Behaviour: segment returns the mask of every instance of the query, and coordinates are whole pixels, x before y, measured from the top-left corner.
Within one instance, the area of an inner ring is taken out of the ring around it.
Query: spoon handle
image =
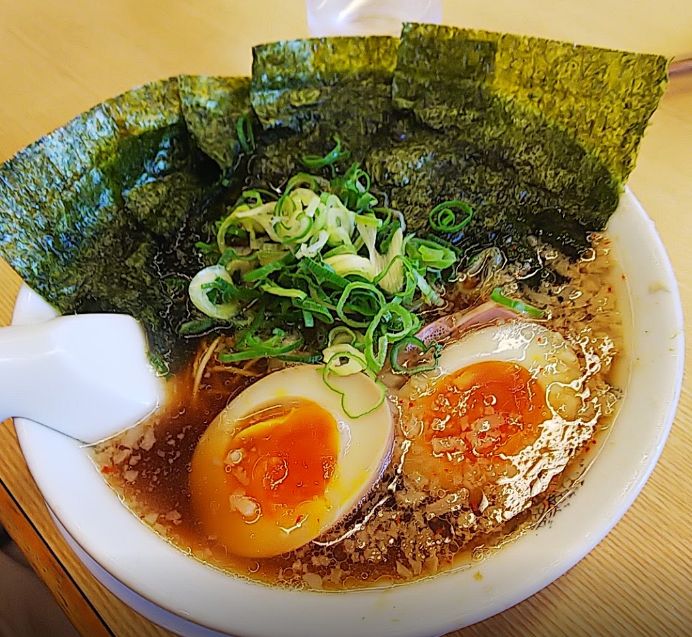
[[[46,367],[50,366],[48,359],[53,355],[49,334],[43,325],[33,325],[29,326],[0,327],[0,385],[2,389],[0,396],[0,420],[15,416],[33,416],[41,395],[51,388],[43,386]]]
[[[133,425],[152,411],[163,398],[163,385],[148,362],[146,337],[140,325],[130,316],[113,314],[93,314],[58,317],[40,324],[0,328],[0,418],[23,417],[42,424],[83,442],[93,443],[113,435]]]

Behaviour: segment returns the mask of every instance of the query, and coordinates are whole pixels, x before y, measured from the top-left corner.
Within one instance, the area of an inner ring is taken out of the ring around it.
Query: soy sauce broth
[[[530,507],[502,524],[485,522],[475,494],[459,492],[452,503],[448,492],[426,492],[425,476],[403,476],[392,497],[390,487],[407,452],[407,440],[398,428],[392,462],[378,484],[351,516],[313,542],[287,554],[258,560],[231,555],[215,538],[207,535],[191,510],[188,477],[194,448],[210,422],[237,394],[267,373],[267,361],[253,361],[243,369],[227,369],[211,360],[197,389],[198,366],[213,341],[209,337],[201,344],[194,358],[169,381],[166,405],[150,419],[124,435],[94,448],[94,459],[107,481],[133,513],[175,546],[210,565],[235,575],[272,585],[333,590],[402,583],[452,568],[466,567],[549,518],[568,498],[601,446],[616,412],[618,400],[626,383],[627,367],[623,349],[624,320],[617,301],[622,282],[605,237],[595,236],[593,254],[574,264],[551,249],[542,255],[563,273],[567,283],[524,290],[526,300],[552,309],[546,325],[576,343],[587,336],[595,346],[608,342],[608,353],[599,360],[601,370],[590,379],[590,388],[602,400],[603,412],[594,431],[562,473],[554,477],[545,491],[532,499]],[[447,313],[472,306],[487,298],[488,288],[504,277],[516,277],[516,272],[500,272],[483,288],[466,289],[461,281],[448,297]],[[401,398],[395,391],[389,397],[396,408]]]

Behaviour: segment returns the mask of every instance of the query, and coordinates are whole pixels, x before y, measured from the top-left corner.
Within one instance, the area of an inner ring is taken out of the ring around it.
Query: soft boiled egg
[[[434,491],[449,493],[469,489],[471,506],[481,511],[488,507],[488,494],[494,494],[495,513],[505,520],[527,506],[531,497],[545,488],[551,477],[561,470],[583,439],[574,426],[582,404],[578,391],[582,373],[577,355],[560,334],[536,323],[516,320],[479,328],[444,348],[440,355],[438,369],[412,377],[401,393],[403,405],[402,430],[411,443],[403,472],[426,477]],[[587,438],[591,432],[584,428]]]
[[[392,414],[386,401],[373,411],[357,418],[349,417],[342,406],[342,396],[328,388],[322,380],[322,367],[299,365],[270,374],[239,394],[213,421],[197,445],[192,461],[189,483],[193,508],[206,532],[236,555],[250,557],[269,557],[293,550],[316,538],[350,512],[365,496],[380,476],[391,456],[393,437]],[[340,389],[349,400],[349,413],[363,413],[380,398],[380,388],[363,373],[340,378]]]

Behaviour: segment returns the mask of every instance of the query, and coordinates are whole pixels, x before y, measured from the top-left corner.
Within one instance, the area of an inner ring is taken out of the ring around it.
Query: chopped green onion
[[[325,260],[329,258],[329,257],[347,254],[357,254],[356,248],[352,245],[340,245],[331,249],[326,252],[322,253],[322,258]]]
[[[459,257],[463,253],[462,249],[450,242],[434,234],[430,234],[426,237],[426,241],[427,240],[440,245],[450,250],[455,253]]]
[[[406,243],[406,252],[409,257],[418,261],[423,266],[439,270],[442,270],[451,267],[457,260],[457,256],[454,251],[439,244],[433,241],[414,237]]]
[[[220,361],[229,363],[256,358],[276,357],[286,361],[317,362],[322,356],[325,382],[338,392],[337,377],[362,372],[374,379],[390,357],[393,369],[399,373],[414,373],[428,369],[427,359],[410,369],[398,364],[400,354],[411,347],[424,354],[430,350],[413,336],[421,323],[416,311],[424,305],[439,305],[443,302],[435,286],[452,272],[461,251],[437,236],[422,239],[407,231],[402,212],[378,206],[369,175],[354,162],[343,175],[336,175],[334,164],[348,155],[337,137],[334,148],[323,157],[309,155],[303,158],[309,169],[331,167],[332,180],[306,173],[293,174],[279,193],[254,187],[244,190],[228,214],[216,224],[216,245],[199,243],[198,248],[217,263],[199,272],[188,289],[193,303],[207,318],[180,327],[188,335],[212,328],[222,321],[237,328],[234,350],[217,355]],[[469,223],[473,212],[468,204],[455,200],[438,205],[430,212],[430,224],[436,232],[454,232]],[[251,121],[248,115],[237,122],[238,141],[248,151],[254,143]],[[286,337],[286,333],[297,332],[308,329],[323,353],[303,350],[303,338]]]
[[[295,339],[295,340],[283,345],[273,345],[275,339],[271,338],[266,342],[258,341],[257,344],[242,351],[221,353],[217,355],[218,360],[223,363],[231,363],[258,358],[266,358],[277,357],[294,351],[298,349],[302,346],[304,341],[302,335]]]
[[[413,313],[398,303],[391,302],[382,307],[373,321],[373,325],[379,321],[388,328],[386,333],[387,337],[390,342],[395,342],[409,335],[420,327],[420,319]]]
[[[327,258],[324,262],[332,268],[336,274],[342,277],[353,275],[361,276],[371,282],[377,275],[377,267],[367,258],[362,256],[351,254],[342,254]]]
[[[231,214],[219,225],[216,236],[218,249],[221,254],[223,254],[227,248],[226,239],[228,233],[231,232],[235,235],[239,230],[247,234],[245,230],[236,226],[236,220]]]
[[[260,286],[263,291],[276,296],[291,298],[302,300],[307,298],[307,294],[301,290],[293,288],[284,288],[280,286],[272,284],[264,284]]]
[[[342,376],[347,376],[365,370],[367,367],[364,354],[349,344],[342,343],[327,347],[323,351],[323,357],[327,364],[334,361],[330,370],[337,375]]]
[[[255,148],[255,142],[253,129],[251,120],[248,114],[244,114],[238,118],[236,122],[236,135],[239,143],[244,153],[251,153]]]
[[[228,319],[235,315],[239,310],[239,304],[235,301],[231,301],[219,303],[214,303],[209,296],[208,291],[205,287],[219,279],[233,286],[233,282],[225,267],[218,265],[214,265],[206,268],[197,273],[190,282],[189,287],[189,295],[192,302],[202,313],[212,318],[224,320]]]
[[[374,336],[374,330],[371,331],[369,326],[364,338],[364,350],[367,364],[369,369],[378,374],[383,368],[386,360],[387,350],[389,343],[386,335]]]
[[[358,418],[371,413],[377,409],[383,404],[386,394],[386,390],[384,386],[381,382],[377,381],[377,385],[380,391],[378,399],[373,405],[360,412],[352,412],[347,402],[347,397],[345,392],[331,380],[330,375],[332,374],[338,377],[346,375],[346,370],[360,367],[360,371],[366,369],[360,365],[364,363],[361,357],[361,353],[349,346],[345,345],[342,350],[333,352],[323,367],[322,372],[322,379],[326,386],[333,391],[341,396],[341,406],[344,412],[351,418]]]
[[[300,261],[300,268],[310,273],[316,280],[320,284],[328,283],[338,289],[343,289],[350,283],[347,279],[337,274],[332,267],[325,263],[320,263],[311,258],[305,258]]]
[[[275,261],[273,261],[264,266],[255,269],[245,273],[242,276],[243,281],[248,282],[252,282],[267,278],[270,274],[282,270],[294,258],[289,253],[287,256]]]
[[[319,353],[299,353],[297,354],[283,354],[275,357],[283,361],[290,362],[298,362],[308,364],[316,364],[322,361],[322,355]]]
[[[446,233],[450,233],[457,232],[465,227],[471,220],[473,216],[473,208],[467,203],[460,200],[449,200],[439,204],[432,209],[429,214],[429,225],[436,231]],[[456,220],[458,212],[462,215],[460,220]]]
[[[308,312],[314,319],[315,315],[320,321],[326,324],[332,324],[334,321],[334,317],[328,308],[318,302],[308,298],[303,299],[294,299],[293,304],[296,307],[300,309],[304,312]],[[312,327],[306,323],[305,323],[306,327]]]
[[[356,343],[362,335],[359,335],[348,327],[341,325],[330,330],[328,337],[328,342],[329,346],[341,344],[347,344],[352,345]]]
[[[385,296],[373,285],[369,283],[356,281],[348,284],[341,294],[336,307],[337,316],[347,325],[351,327],[367,327],[371,324],[373,317],[377,315],[380,308],[386,304]],[[356,320],[348,316],[347,312],[351,314],[356,314],[364,317],[368,320]]]
[[[371,209],[377,202],[377,198],[370,193],[371,180],[367,172],[361,169],[358,163],[354,163],[342,177],[335,178],[332,182],[332,188],[335,193],[349,209],[357,211],[363,211]]]
[[[422,275],[413,268],[411,271],[418,287],[422,294],[428,304],[440,306],[444,304],[440,296],[432,287]]]
[[[356,222],[368,227],[378,229],[382,227],[383,225],[382,221],[373,215],[371,214],[356,214],[355,217]]]
[[[272,246],[275,244],[263,244],[255,253],[260,265],[265,265],[279,260],[289,255],[289,251],[282,249],[278,249]]]
[[[204,255],[211,255],[218,251],[218,245],[199,241],[195,243],[195,247]]]
[[[320,179],[313,175],[306,173],[300,172],[290,178],[286,184],[284,190],[284,194],[289,193],[296,188],[300,187],[304,187],[315,191],[319,185]]]
[[[255,299],[261,294],[256,290],[246,286],[236,286],[232,280],[223,276],[218,276],[209,282],[203,283],[202,288],[211,302],[218,305],[235,301],[250,301]],[[230,274],[227,266],[225,271]]]
[[[411,375],[427,371],[432,371],[436,369],[440,353],[440,346],[434,342],[428,345],[415,336],[410,336],[402,339],[393,345],[390,351],[390,363],[394,373]],[[404,350],[413,348],[419,351],[423,356],[432,350],[433,354],[433,360],[429,363],[421,363],[412,367],[403,367],[399,361],[400,355]]]
[[[255,309],[254,314],[250,314],[251,320],[247,326],[235,335],[235,345],[240,348],[244,347],[252,341],[254,335],[257,331],[265,318],[265,301],[261,301]]]
[[[184,336],[191,336],[205,333],[215,325],[215,321],[211,318],[204,318],[200,319],[196,319],[185,322],[180,327],[178,331],[179,335]]]
[[[490,296],[491,300],[516,312],[533,318],[539,319],[544,316],[544,311],[520,300],[511,298],[504,295],[500,287],[495,287]]]
[[[333,149],[323,156],[315,155],[304,155],[301,159],[302,163],[308,168],[312,170],[319,169],[333,164],[349,156],[349,151],[342,150],[340,137],[334,136],[335,144]]]
[[[271,200],[276,200],[278,195],[274,192],[263,188],[251,188],[253,189],[244,190],[241,194],[238,201],[237,200],[236,205],[253,201],[255,206],[263,205],[265,197]]]

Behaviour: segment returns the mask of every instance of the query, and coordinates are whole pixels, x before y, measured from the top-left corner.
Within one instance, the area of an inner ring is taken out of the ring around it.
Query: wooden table
[[[147,80],[181,73],[248,74],[252,43],[307,35],[302,1],[259,0],[243,3],[227,0],[183,1],[122,0],[96,3],[85,0],[54,2],[0,0],[0,160],[97,102]],[[649,483],[625,517],[596,549],[567,574],[535,596],[504,613],[458,633],[462,635],[680,635],[692,633],[692,568],[690,503],[692,499],[692,389],[688,377],[670,439]],[[159,636],[169,634],[133,612],[102,587],[78,561],[56,529],[26,467],[11,426],[0,427],[0,519],[81,633],[93,637],[112,634],[123,637]],[[445,8],[448,23],[571,39],[586,43],[679,55],[692,51],[692,17],[687,0],[633,4],[629,0],[571,1],[529,2],[470,0],[462,5],[449,2]],[[674,263],[688,317],[692,312],[692,72],[675,75],[646,135],[630,185],[656,223]],[[6,264],[0,261],[0,324],[8,324],[20,280]]]

